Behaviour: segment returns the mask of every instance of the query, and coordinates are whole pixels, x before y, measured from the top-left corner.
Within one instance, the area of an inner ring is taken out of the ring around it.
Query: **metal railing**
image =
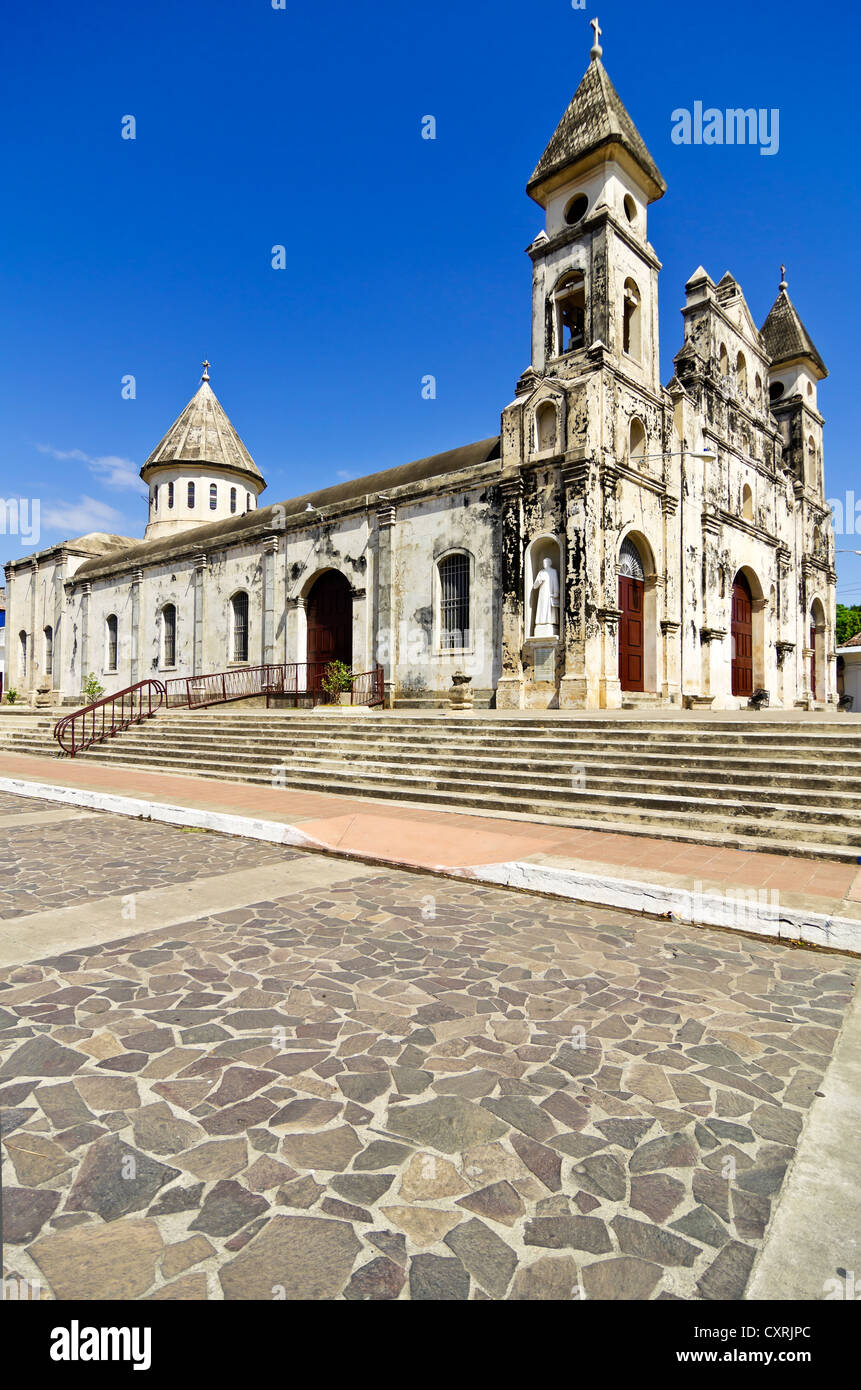
[[[268,708],[273,697],[286,699],[294,703],[323,703],[328,698],[323,686],[323,677],[331,662],[305,662],[241,667],[222,672],[170,679],[165,683],[167,708],[201,709],[213,705],[265,695]],[[353,674],[350,694],[350,704],[374,706],[384,704],[384,671],[378,666],[369,671]]]
[[[60,719],[54,726],[53,734],[62,751],[73,757],[78,753],[119,733],[155,715],[165,702],[165,685],[156,679],[147,679],[114,694],[107,696]]]

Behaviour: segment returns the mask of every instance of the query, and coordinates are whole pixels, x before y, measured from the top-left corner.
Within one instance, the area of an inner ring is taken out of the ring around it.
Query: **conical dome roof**
[[[782,281],[778,296],[761,330],[765,348],[772,360],[772,367],[800,358],[806,358],[813,364],[821,380],[828,375],[827,369],[790,298],[784,281]]]
[[[527,185],[528,194],[542,203],[541,192],[545,185],[553,187],[565,170],[601,148],[615,145],[624,149],[645,176],[653,199],[662,197],[668,187],[598,56],[594,57]],[[592,55],[601,53],[597,48]]]
[[[154,468],[175,465],[196,465],[214,467],[242,474],[265,487],[263,478],[248,451],[211,388],[206,362],[200,387],[148,458],[141,469],[141,477],[148,482]]]

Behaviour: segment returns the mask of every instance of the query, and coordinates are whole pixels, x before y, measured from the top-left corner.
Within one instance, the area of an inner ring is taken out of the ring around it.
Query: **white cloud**
[[[126,523],[122,513],[102,502],[83,494],[76,503],[60,502],[46,506],[41,517],[42,529],[61,532],[66,537],[79,536],[96,531],[121,534]]]
[[[138,466],[134,461],[124,457],[111,455],[96,457],[91,457],[80,449],[60,450],[46,444],[36,444],[36,449],[41,453],[46,454],[59,461],[76,461],[85,463],[88,469],[99,482],[110,488],[119,489],[131,489],[142,497],[147,495],[147,489],[140,479]]]

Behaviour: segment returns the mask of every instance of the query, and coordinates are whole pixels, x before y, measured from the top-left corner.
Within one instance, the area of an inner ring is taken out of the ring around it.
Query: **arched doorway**
[[[352,667],[352,597],[349,581],[338,571],[327,571],[316,580],[307,596],[307,662],[324,665],[337,659]]]
[[[826,697],[825,685],[826,665],[826,630],[825,611],[821,602],[818,598],[813,601],[810,613],[809,641],[811,654],[810,661],[810,687],[813,698],[817,701],[824,702]]]
[[[619,622],[619,678],[622,692],[645,692],[645,577],[643,561],[638,548],[630,537],[626,537],[619,551],[618,604],[621,615]]]
[[[733,582],[731,612],[731,692],[733,696],[748,698],[753,694],[753,612],[751,587],[744,573],[739,571]]]

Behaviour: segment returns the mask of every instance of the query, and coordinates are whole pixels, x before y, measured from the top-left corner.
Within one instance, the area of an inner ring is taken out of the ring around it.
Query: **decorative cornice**
[[[707,627],[700,628],[700,636],[702,644],[708,644],[723,641],[727,634],[726,630]]]
[[[680,621],[666,619],[660,621],[660,626],[661,630],[664,635],[670,635],[680,630],[681,626]]]
[[[377,523],[380,530],[394,528],[397,518],[397,510],[395,505],[391,504],[386,504],[378,508],[377,513]]]

